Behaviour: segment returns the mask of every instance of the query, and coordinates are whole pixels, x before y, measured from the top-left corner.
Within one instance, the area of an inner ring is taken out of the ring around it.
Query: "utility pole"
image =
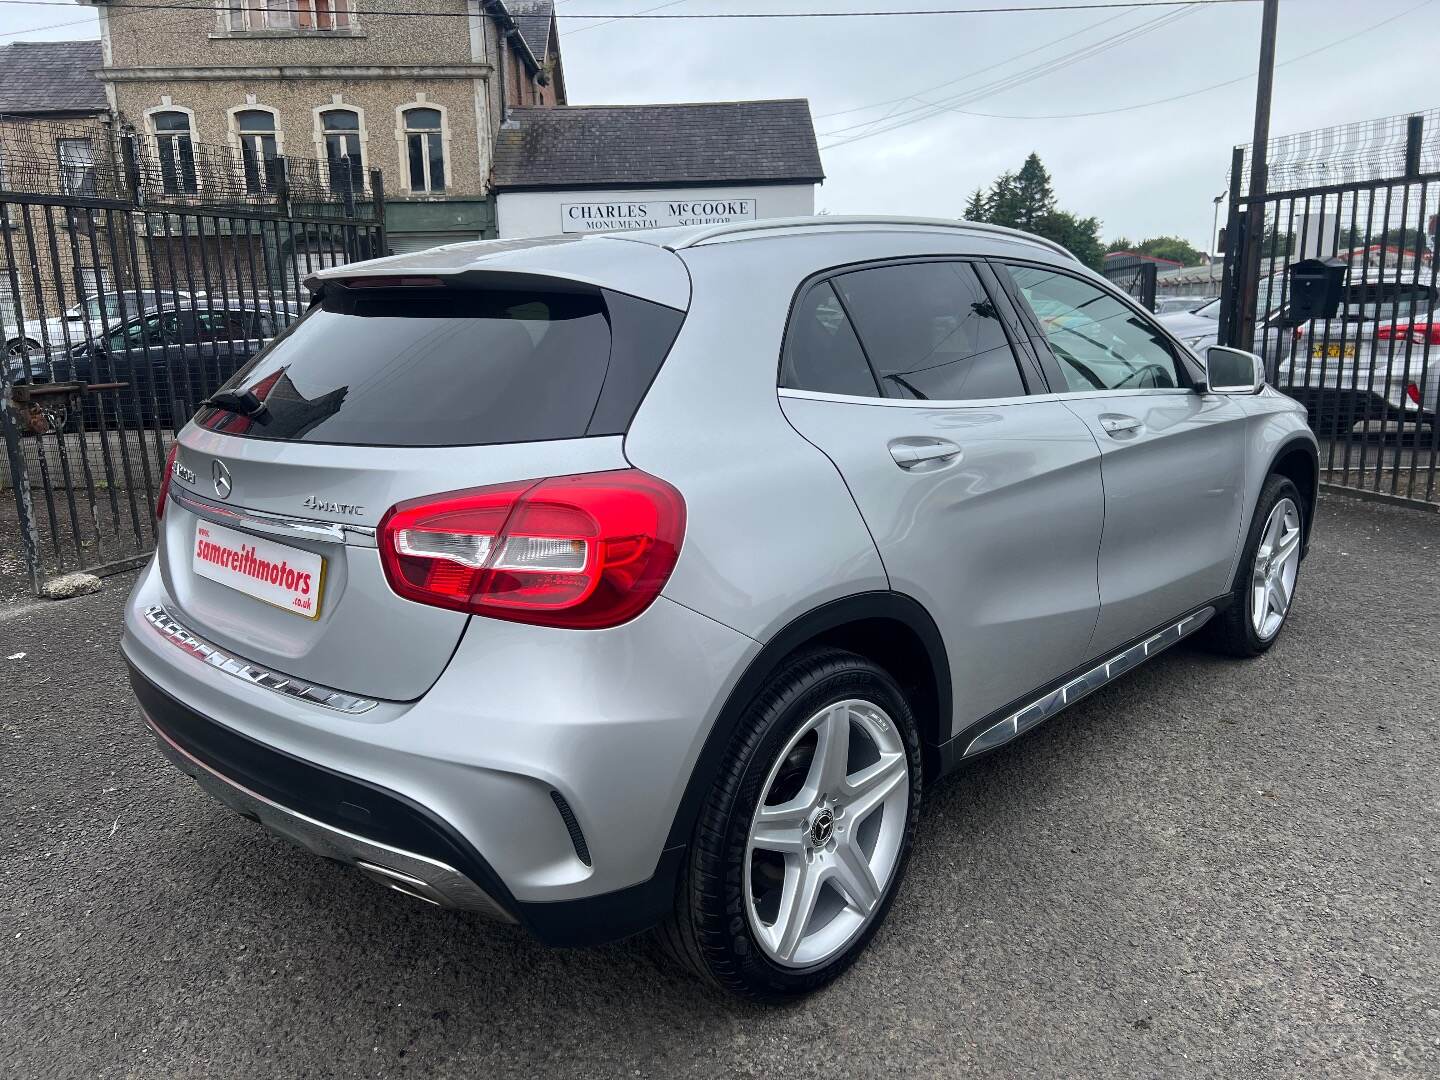
[[[1239,332],[1233,345],[1247,349],[1253,347],[1264,224],[1264,198],[1267,188],[1269,128],[1273,88],[1279,0],[1263,0],[1260,50],[1249,181],[1243,240],[1239,298],[1240,307]]]

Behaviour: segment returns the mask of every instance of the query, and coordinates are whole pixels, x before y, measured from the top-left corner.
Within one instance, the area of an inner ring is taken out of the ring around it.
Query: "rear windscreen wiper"
[[[243,417],[255,417],[266,411],[266,405],[252,390],[219,390],[201,402],[202,405],[234,413]]]

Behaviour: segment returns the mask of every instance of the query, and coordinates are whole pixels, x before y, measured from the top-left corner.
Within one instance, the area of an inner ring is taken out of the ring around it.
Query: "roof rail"
[[[673,244],[665,246],[674,251],[695,247],[713,239],[742,236],[747,233],[809,227],[860,226],[900,226],[913,228],[949,230],[988,234],[1026,241],[1043,246],[1074,261],[1080,261],[1066,248],[1057,242],[1020,230],[991,224],[952,219],[882,215],[817,215],[734,222],[716,225],[696,232]]]

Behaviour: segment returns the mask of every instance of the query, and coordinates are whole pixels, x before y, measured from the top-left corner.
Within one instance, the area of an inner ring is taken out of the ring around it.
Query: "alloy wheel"
[[[827,705],[808,719],[789,741],[768,775],[750,827],[745,858],[747,916],[751,929],[767,957],[784,967],[803,968],[825,963],[842,953],[874,918],[894,874],[902,851],[910,798],[910,766],[903,740],[892,718],[877,705],[857,698]]]
[[[1278,633],[1286,617],[1294,592],[1300,558],[1301,536],[1301,521],[1298,507],[1292,499],[1284,498],[1279,501],[1269,514],[1256,551],[1251,580],[1251,621],[1256,635],[1263,641],[1268,641]]]

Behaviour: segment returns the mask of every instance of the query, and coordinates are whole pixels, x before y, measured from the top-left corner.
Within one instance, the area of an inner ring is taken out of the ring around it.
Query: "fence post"
[[[1421,154],[1424,118],[1421,114],[1408,117],[1405,159],[1405,175],[1407,179],[1413,179],[1419,176],[1421,169]]]
[[[24,561],[29,576],[32,594],[39,594],[40,576],[39,537],[35,519],[27,467],[20,441],[21,434],[12,407],[12,387],[8,364],[0,358],[0,426],[3,430],[10,476],[15,498]]]
[[[370,170],[370,181],[372,194],[373,212],[376,225],[376,244],[379,250],[371,253],[370,257],[380,257],[388,254],[386,231],[385,195],[382,171],[378,168]]]
[[[279,156],[274,159],[278,174],[277,189],[282,215],[287,218],[293,217],[291,202],[291,190],[288,160],[285,156]]]
[[[1241,180],[1245,159],[1244,147],[1236,147],[1232,153],[1225,250],[1222,254],[1221,308],[1220,313],[1218,343],[1231,347],[1240,347],[1238,329],[1241,308],[1236,302],[1242,276],[1241,268],[1245,246],[1243,235],[1243,218],[1239,210]]]
[[[134,133],[128,133],[121,136],[121,150],[125,176],[131,203],[136,206],[140,206],[145,202],[138,158],[137,137]]]
[[[343,212],[346,219],[353,219],[356,215],[356,203],[354,187],[354,177],[349,156],[345,155],[340,159],[343,169],[344,180],[342,194],[342,202]]]
[[[1140,302],[1148,311],[1155,312],[1158,274],[1158,266],[1152,262],[1142,263],[1140,286]]]

